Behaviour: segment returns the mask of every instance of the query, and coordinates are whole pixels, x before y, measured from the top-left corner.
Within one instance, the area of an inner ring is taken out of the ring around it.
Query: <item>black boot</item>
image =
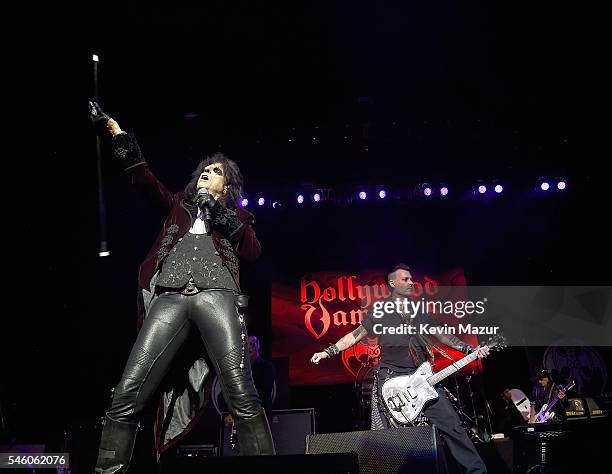
[[[269,425],[267,419],[265,411],[261,409],[258,414],[250,418],[236,421],[236,434],[238,439],[240,450],[240,455],[275,455],[275,450]]]
[[[96,464],[95,473],[104,474],[125,473],[129,466],[135,443],[136,435],[139,425],[138,423],[130,423],[117,421],[106,415],[100,443],[98,459]]]

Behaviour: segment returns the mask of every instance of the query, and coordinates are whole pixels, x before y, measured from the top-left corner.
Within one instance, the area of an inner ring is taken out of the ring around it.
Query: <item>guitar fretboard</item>
[[[427,379],[428,383],[433,386],[445,378],[454,373],[478,358],[478,351],[472,352],[472,353],[453,363],[444,369],[434,374]]]

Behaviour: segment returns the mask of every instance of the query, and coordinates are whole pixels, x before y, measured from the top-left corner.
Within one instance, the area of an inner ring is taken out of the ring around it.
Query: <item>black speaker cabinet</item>
[[[310,454],[352,452],[358,453],[359,470],[361,474],[434,473],[439,473],[442,469],[442,464],[438,454],[438,442],[435,426],[423,426],[419,427],[401,428],[383,430],[347,432],[312,435],[306,438],[306,453]]]
[[[205,473],[240,474],[262,474],[279,473],[302,474],[358,474],[357,454],[353,453],[337,453],[331,454],[305,455],[247,456],[221,457],[193,458],[184,457],[175,459],[161,470],[161,474],[201,474]]]
[[[299,454],[305,454],[306,436],[315,433],[314,408],[300,409],[273,410],[271,419],[269,421],[275,445],[276,453],[280,455]],[[233,450],[230,441],[231,428],[223,424],[221,434],[221,456],[234,456],[238,455],[238,446]]]

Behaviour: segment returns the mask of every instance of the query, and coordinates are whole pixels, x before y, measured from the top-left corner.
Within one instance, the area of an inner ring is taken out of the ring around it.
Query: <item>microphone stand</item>
[[[473,371],[472,374],[468,375],[466,378],[467,384],[469,391],[469,395],[472,407],[473,418],[477,429],[479,433],[482,433],[479,422],[478,415],[477,416],[474,400],[474,395],[471,384],[471,380],[473,376]]]
[[[490,440],[493,433],[493,429],[491,420],[491,416],[493,413],[489,403],[486,397],[486,393],[485,393],[483,384],[481,384],[480,389],[482,398],[483,398],[485,406],[485,410],[486,420],[488,426],[489,432],[489,438]],[[476,359],[480,365],[480,372],[484,375],[484,369],[483,364],[481,359]]]
[[[455,374],[454,378],[455,382],[455,388],[457,396],[458,404],[461,407],[463,407],[461,400],[459,385],[458,380],[458,378]]]
[[[102,171],[101,140],[98,134],[96,134],[97,175],[98,201],[99,223],[99,257],[106,257],[110,255],[110,251],[108,249],[106,230],[106,210],[104,194]],[[94,53],[92,56],[93,64],[94,100],[99,103],[98,70],[99,57]]]

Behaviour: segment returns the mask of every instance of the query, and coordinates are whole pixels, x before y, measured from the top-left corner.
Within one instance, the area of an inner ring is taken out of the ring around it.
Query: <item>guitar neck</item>
[[[551,402],[548,405],[545,411],[546,412],[547,412],[552,409],[552,407],[556,404],[559,399],[558,395],[555,395]]]
[[[537,415],[540,417],[546,415],[552,408],[560,399],[559,397],[559,393],[558,391],[550,402],[546,407],[540,414]],[[564,387],[560,389],[563,393],[567,393],[567,391],[573,389],[575,384],[573,380]]]
[[[434,374],[427,379],[428,383],[433,386],[441,381],[459,370],[464,367],[478,358],[478,351],[471,352],[472,353],[453,363],[444,369]]]
[[[545,410],[542,412],[543,414],[551,410],[554,405],[559,401],[559,392],[557,392],[551,401],[547,406]],[[573,383],[571,383],[566,386],[561,388],[561,391],[566,392],[571,388],[573,387]]]

